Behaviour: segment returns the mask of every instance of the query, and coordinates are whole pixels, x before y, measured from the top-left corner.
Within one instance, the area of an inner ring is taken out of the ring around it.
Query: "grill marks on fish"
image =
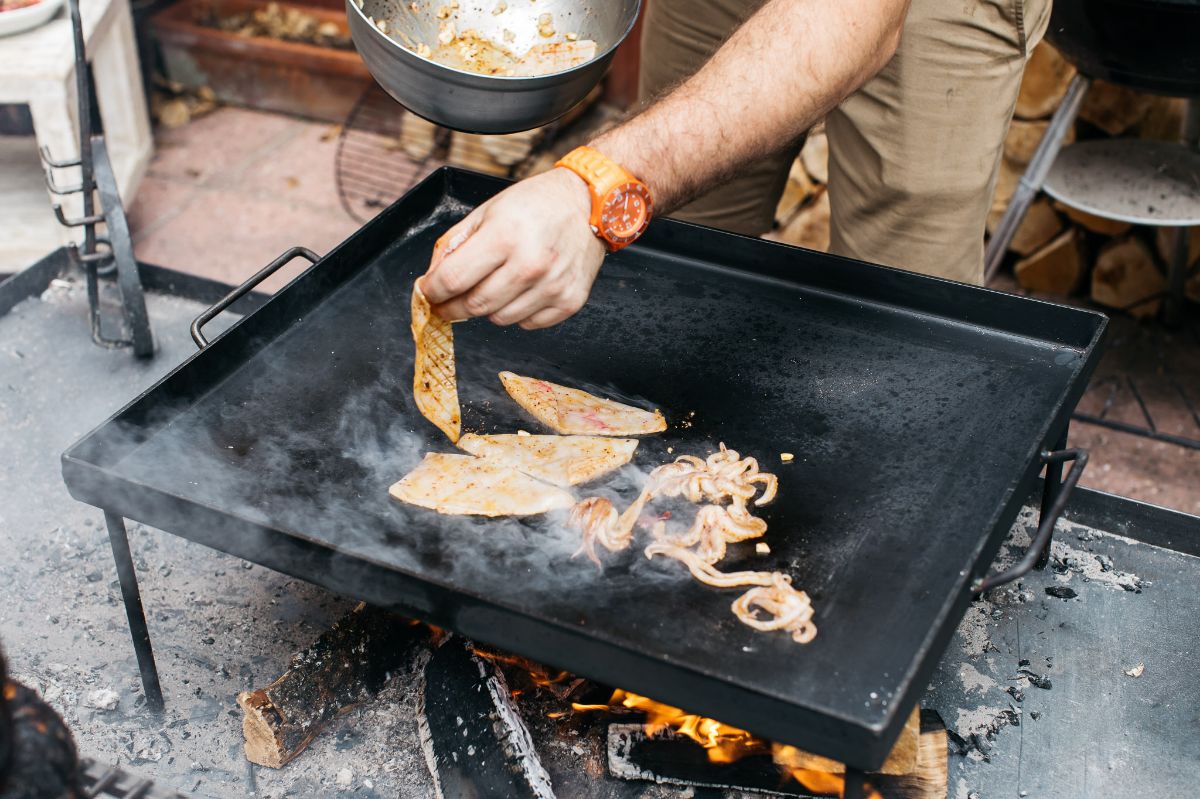
[[[589,482],[629,462],[638,444],[637,439],[617,439],[589,436],[519,435],[508,434],[491,435],[466,434],[457,442],[460,448],[474,455],[513,467],[526,474],[554,485],[567,486]]]
[[[623,436],[652,434],[666,430],[666,420],[658,410],[651,412],[614,401],[597,397],[584,391],[505,371],[498,374],[508,394],[530,414],[556,432],[565,435]]]
[[[538,480],[497,461],[468,455],[437,453],[428,453],[417,467],[390,488],[389,494],[394,499],[449,515],[512,516],[528,516],[571,507],[575,500],[569,492]]]
[[[444,432],[452,442],[457,442],[461,434],[461,412],[457,390],[453,332],[450,322],[436,315],[418,285],[414,283],[412,294],[412,314],[411,327],[416,348],[414,367],[414,399],[423,416]]]

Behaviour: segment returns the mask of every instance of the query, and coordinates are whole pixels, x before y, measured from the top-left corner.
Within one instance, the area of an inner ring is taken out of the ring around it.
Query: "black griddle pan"
[[[407,613],[482,641],[863,768],[879,767],[915,702],[1041,468],[1040,452],[1057,443],[1096,362],[1106,319],[1101,315],[667,220],[657,221],[639,244],[607,258],[586,309],[554,330],[527,332],[478,320],[455,326],[466,429],[481,431],[541,430],[503,394],[495,373],[506,368],[662,409],[672,427],[641,442],[633,467],[579,493],[631,498],[644,471],[681,453],[705,454],[724,441],[780,476],[779,499],[764,510],[770,555],[735,546],[721,568],[783,569],[813,598],[819,634],[808,646],[740,625],[729,610],[738,592],[700,586],[674,561],[645,559],[639,547],[606,557],[604,571],[572,555],[578,542],[557,517],[496,521],[444,516],[391,501],[386,490],[428,451],[453,451],[447,440],[418,414],[411,398],[410,284],[425,270],[436,236],[506,183],[446,167],[433,175],[64,454],[62,473],[74,498],[351,596]]]

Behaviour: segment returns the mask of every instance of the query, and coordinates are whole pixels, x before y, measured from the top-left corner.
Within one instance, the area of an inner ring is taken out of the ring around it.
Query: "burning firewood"
[[[678,785],[772,793],[784,796],[840,795],[844,782],[844,764],[765,741],[713,720],[684,715],[668,724],[662,720],[663,713],[652,714],[646,724],[612,723],[608,729],[608,762],[611,775],[628,780],[645,780]],[[935,712],[914,712],[879,774],[868,775],[869,795],[883,799],[941,799],[947,795],[947,736],[944,724]]]
[[[246,759],[259,765],[280,768],[299,755],[334,717],[372,698],[385,686],[394,671],[406,662],[416,646],[429,639],[430,628],[391,612],[361,604],[306,648],[294,655],[287,671],[267,687],[239,694],[236,700],[244,712],[243,727]]]
[[[439,797],[502,796],[511,799],[555,799],[550,779],[534,747],[531,735],[514,704],[503,674],[494,662],[480,655],[472,643],[461,638],[451,636],[435,651],[424,669],[424,684],[418,709],[418,727],[426,760]]]

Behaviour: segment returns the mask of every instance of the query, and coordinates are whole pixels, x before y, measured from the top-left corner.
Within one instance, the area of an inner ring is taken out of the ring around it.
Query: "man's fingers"
[[[544,293],[535,289],[526,291],[522,294],[490,315],[488,320],[499,326],[506,326],[518,323],[547,307],[548,303]]]
[[[421,287],[431,304],[439,306],[468,292],[507,261],[508,255],[507,249],[492,230],[494,226],[480,225],[469,237],[460,241],[455,238],[460,234],[454,233],[444,246],[446,252],[421,281]],[[466,317],[444,316],[443,318],[455,319]]]
[[[539,311],[519,322],[521,328],[527,330],[535,330],[550,327],[558,324],[573,315],[574,311],[553,307],[549,307]]]
[[[534,282],[532,271],[523,268],[511,257],[504,265],[487,275],[470,290],[455,297],[445,304],[436,307],[436,312],[444,318],[454,320],[471,318],[490,315],[508,305],[526,292]],[[534,311],[537,307],[531,307],[530,312]]]
[[[446,256],[460,247],[478,228],[482,222],[483,216],[481,207],[450,228],[436,241],[427,273],[432,273]]]

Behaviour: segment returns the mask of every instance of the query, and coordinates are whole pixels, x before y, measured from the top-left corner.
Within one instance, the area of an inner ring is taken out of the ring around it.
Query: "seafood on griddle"
[[[394,499],[449,515],[512,516],[525,516],[541,514],[552,510],[571,508],[575,499],[569,492],[531,477],[509,466],[471,455],[428,453],[417,467],[390,488],[389,493]]]
[[[580,553],[599,565],[596,547],[598,543],[614,553],[632,545],[634,530],[646,506],[657,497],[679,497],[700,505],[689,528],[681,533],[670,532],[666,519],[658,519],[651,524],[652,541],[643,551],[648,558],[661,555],[681,562],[697,581],[716,588],[751,587],[730,606],[733,613],[743,624],[762,631],[787,631],[798,643],[807,643],[817,635],[809,595],[792,587],[790,576],[776,571],[721,572],[715,565],[725,558],[728,544],[757,539],[766,533],[768,523],[753,514],[748,505],[762,506],[774,499],[778,488],[777,476],[760,471],[755,458],[741,458],[738,452],[721,445],[719,451],[705,458],[686,455],[652,470],[640,495],[624,513],[619,513],[609,500],[601,497],[589,497],[574,506],[567,523],[581,531]]]
[[[658,411],[648,411],[610,400],[597,397],[584,391],[504,371],[499,376],[508,394],[526,411],[556,432],[565,435],[627,436],[651,434],[664,431],[666,427],[665,417]]]
[[[417,282],[413,285],[411,306],[411,327],[415,345],[414,376],[414,399],[423,416],[445,433],[452,442],[457,442],[461,434],[461,411],[458,399],[453,334],[451,323],[435,314]]]
[[[760,471],[754,458],[741,458],[738,452],[721,445],[719,450],[706,459],[685,455],[652,470],[641,493],[625,512],[620,514],[581,512],[572,516],[572,524],[582,533],[581,551],[595,562],[595,542],[600,542],[611,551],[622,549],[631,542],[633,527],[646,504],[658,497],[683,497],[693,503],[710,502],[699,510],[691,528],[676,540],[687,546],[702,545],[700,549],[711,564],[724,557],[725,544],[753,539],[764,535],[768,525],[748,510],[747,501],[757,506],[765,505],[773,499],[777,490],[777,476]],[[762,494],[754,499],[761,486]]]
[[[618,439],[589,436],[525,435],[509,434],[487,435],[467,434],[459,439],[458,446],[466,452],[511,466],[535,478],[560,486],[575,485],[591,481],[628,463],[638,445],[637,439]]]

